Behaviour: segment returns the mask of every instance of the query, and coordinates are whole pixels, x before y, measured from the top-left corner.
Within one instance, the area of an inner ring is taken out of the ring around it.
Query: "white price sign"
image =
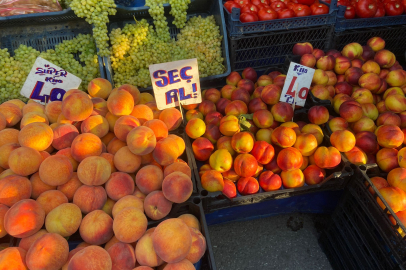
[[[61,101],[67,90],[76,89],[80,86],[82,80],[63,69],[40,57],[38,57],[35,62],[20,92],[20,94],[42,104],[45,104],[51,101]]]
[[[180,106],[180,104],[185,105],[200,103],[202,102],[197,59],[189,59],[187,60],[183,60],[159,64],[151,65],[149,67],[152,84],[158,109],[162,110],[166,108]]]
[[[294,101],[296,105],[301,106],[305,105],[306,100],[313,77],[315,70],[311,68],[292,62],[291,61],[284,85],[280,99],[281,102],[286,102],[292,105]]]

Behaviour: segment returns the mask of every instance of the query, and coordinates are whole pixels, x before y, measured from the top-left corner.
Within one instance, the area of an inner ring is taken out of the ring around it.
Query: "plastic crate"
[[[365,45],[370,38],[375,37],[380,37],[384,39],[386,43],[385,49],[389,50],[394,53],[396,57],[400,64],[404,65],[406,63],[405,59],[406,41],[405,37],[406,35],[406,25],[402,25],[398,26],[386,26],[365,28],[359,29],[347,30],[343,32],[334,32],[332,40],[329,49],[335,49],[341,51],[345,45],[349,43],[356,42],[360,43],[361,45]]]
[[[281,189],[275,191],[265,192],[260,186],[258,193],[249,195],[242,195],[237,191],[237,197],[233,198],[229,198],[220,192],[210,193],[203,189],[200,192],[204,205],[205,210],[210,209],[220,209],[240,205],[257,203],[266,200],[275,199],[279,199],[315,192],[330,190],[339,190],[344,188],[353,174],[353,169],[354,165],[351,165],[343,159],[338,167],[332,170],[326,170],[327,176],[324,181],[316,185],[308,185],[306,184],[302,187],[288,189],[282,186]],[[295,111],[294,121],[303,121],[308,122],[306,109],[303,109]],[[195,175],[200,183],[200,177],[198,173],[199,168],[205,163],[196,160]],[[326,145],[328,144],[325,140],[322,145]]]
[[[235,37],[247,34],[267,32],[280,30],[289,31],[295,29],[305,28],[307,31],[310,27],[328,25],[332,25],[336,22],[337,6],[337,0],[332,0],[330,5],[321,1],[320,2],[329,6],[329,13],[327,14],[310,16],[300,17],[296,17],[285,19],[278,19],[266,21],[261,21],[246,23],[242,23],[240,20],[240,8],[233,8],[231,14],[224,6],[225,0],[219,0],[221,4],[225,17],[227,25],[227,29],[230,36]]]
[[[61,11],[52,12],[36,13],[19,15],[0,17],[0,27],[4,27],[20,25],[45,24],[67,21],[76,20],[80,19],[75,15],[75,14],[71,8],[68,8]]]
[[[286,31],[273,31],[256,34],[244,35],[236,37],[229,37],[230,51],[230,60],[232,70],[238,70],[250,67],[257,69],[262,69],[272,66],[276,66],[284,63],[287,56],[292,55],[293,46],[297,43],[306,42],[310,42],[314,48],[325,50],[329,48],[334,29],[332,25],[327,25],[325,26],[321,26],[302,29],[294,29]]]
[[[194,265],[197,270],[213,270],[217,269],[215,262],[214,254],[210,238],[208,227],[203,209],[202,204],[199,198],[194,198],[193,201],[190,200],[182,204],[174,205],[170,213],[164,218],[160,220],[156,221],[148,220],[148,228],[154,227],[158,226],[161,221],[171,218],[176,218],[184,214],[192,214],[199,220],[201,228],[201,233],[205,236],[207,249],[204,255],[200,261]],[[77,232],[69,237],[68,241],[70,250],[74,249],[83,241],[80,236],[79,232]]]
[[[335,31],[340,32],[345,31],[351,29],[359,29],[373,27],[391,26],[396,25],[406,25],[406,15],[394,16],[388,16],[376,18],[367,18],[345,19],[344,14],[347,6],[339,6],[338,8],[337,17],[335,25]]]
[[[220,33],[223,37],[222,42],[222,56],[224,60],[223,64],[226,70],[223,74],[215,75],[203,78],[199,78],[201,82],[205,82],[215,80],[220,80],[226,78],[231,73],[230,60],[228,46],[227,34],[223,15],[221,11],[220,3],[215,0],[199,1],[197,0],[192,2],[188,11],[188,18],[196,16],[200,16],[205,17],[213,15],[215,19],[216,23],[219,27]],[[137,20],[146,19],[152,24],[152,19],[148,12],[149,7],[145,7],[143,8],[133,8],[134,12],[129,12],[128,8],[124,10],[118,11],[116,17],[123,18],[130,18],[132,19],[127,21],[113,22],[109,24],[109,31],[118,28],[122,28],[129,23],[135,23],[133,16],[135,16]],[[170,8],[169,4],[164,4],[165,12],[168,22],[169,29],[172,38],[175,38],[180,31],[177,27],[172,24],[172,17],[169,13]],[[111,64],[110,57],[103,57],[104,63],[106,70],[106,77],[114,86],[113,75],[113,71]],[[146,88],[147,90],[152,89],[152,86]]]
[[[79,34],[92,34],[92,26],[81,20],[73,21],[55,24],[22,26],[16,26],[1,28],[0,35],[0,49],[8,48],[10,55],[14,55],[14,50],[18,48],[21,44],[32,47],[41,52],[45,51],[49,49],[54,49],[56,45],[65,40],[69,40],[74,38]],[[101,57],[98,57],[100,76],[105,78],[106,74],[103,65],[103,61]],[[78,55],[75,60],[79,60]]]

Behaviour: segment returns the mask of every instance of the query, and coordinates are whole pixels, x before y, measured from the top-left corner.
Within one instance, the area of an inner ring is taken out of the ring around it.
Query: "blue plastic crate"
[[[7,27],[0,30],[0,49],[8,48],[10,55],[14,55],[14,50],[18,48],[21,44],[32,47],[41,52],[45,51],[49,49],[54,49],[56,45],[66,40],[74,39],[79,34],[92,34],[92,26],[82,20],[63,23],[42,25],[19,26]],[[98,57],[100,76],[104,78],[106,76],[103,65],[103,61],[101,57]],[[79,60],[78,55],[75,59]]]
[[[399,25],[406,25],[406,15],[394,16],[388,16],[376,18],[367,18],[345,19],[344,14],[347,6],[339,6],[335,26],[335,31],[340,32],[351,29],[358,29],[374,27],[388,26]]]
[[[310,16],[289,18],[287,19],[278,19],[266,21],[261,21],[246,23],[242,23],[240,20],[240,8],[233,8],[231,14],[224,6],[225,0],[219,0],[223,10],[227,26],[228,33],[232,37],[236,37],[247,34],[258,33],[263,33],[272,31],[283,30],[298,29],[303,28],[307,29],[310,27],[328,25],[332,25],[336,22],[337,6],[337,0],[332,0],[330,5],[321,1],[320,2],[329,6],[330,8],[328,14]]]
[[[38,24],[51,23],[67,21],[75,20],[79,19],[75,14],[71,8],[68,8],[61,11],[54,12],[36,13],[19,15],[0,17],[0,27],[12,26],[21,25],[27,25]]]
[[[196,16],[200,16],[205,17],[213,15],[215,19],[216,23],[219,27],[220,33],[223,37],[221,46],[222,50],[222,56],[224,60],[223,64],[226,70],[223,74],[215,75],[199,79],[203,82],[218,80],[224,80],[231,72],[230,59],[229,55],[227,34],[223,15],[220,4],[217,0],[207,0],[204,9],[200,12],[190,13],[190,8],[188,11],[188,18]],[[128,8],[127,11],[132,9],[137,12],[134,15],[137,20],[146,19],[152,24],[152,19],[148,12],[149,6],[144,8]],[[114,86],[113,74],[114,72],[111,66],[110,57],[103,57],[104,65],[106,68],[106,77],[112,84]],[[109,32],[114,29],[118,28],[122,28],[129,23],[136,23],[131,14],[131,20],[127,20],[109,23]],[[175,38],[180,31],[177,27],[172,24],[173,17],[168,14],[166,9],[166,15],[168,19],[168,24],[171,38]],[[195,1],[192,0],[192,4],[200,6],[201,2],[197,0]],[[152,89],[151,85],[150,87],[139,89],[142,91],[147,91]],[[168,9],[170,8],[169,4],[164,4]],[[121,17],[126,17],[127,15],[133,13],[127,13]]]
[[[132,7],[144,7],[145,5],[145,0],[115,0],[116,5],[121,8]]]

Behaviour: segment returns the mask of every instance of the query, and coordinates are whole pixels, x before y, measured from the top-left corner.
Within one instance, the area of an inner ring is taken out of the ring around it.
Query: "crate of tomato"
[[[398,25],[402,25],[406,24],[406,1],[404,0],[338,0],[337,4],[338,6],[338,11],[335,29],[336,32],[341,32],[350,29],[355,29]]]
[[[230,37],[240,36],[246,34],[292,29],[307,28],[313,26],[333,25],[335,22],[337,9],[336,0],[332,0],[331,4],[316,0],[230,0],[226,1],[222,0],[223,4],[223,9],[228,30]]]

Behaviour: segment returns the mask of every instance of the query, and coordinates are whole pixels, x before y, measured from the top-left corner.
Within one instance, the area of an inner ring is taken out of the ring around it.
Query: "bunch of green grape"
[[[168,1],[166,0],[146,0],[146,1],[145,5],[149,7],[149,13],[153,19],[154,20],[155,30],[157,35],[161,40],[166,42],[170,40],[170,36],[168,24],[164,13],[164,9],[163,4]]]
[[[29,73],[38,56],[39,56],[64,69],[83,80],[79,89],[85,89],[90,81],[95,78],[100,77],[98,58],[96,54],[96,47],[93,39],[91,35],[84,35],[80,34],[72,40],[66,40],[55,46],[55,50],[48,50],[44,52],[40,52],[32,48],[21,44],[14,52],[14,56],[12,58],[7,49],[0,50],[0,104],[11,99],[20,99],[27,102],[26,98],[20,95],[21,88],[24,84]],[[80,62],[74,58],[78,55]]]
[[[111,32],[110,37],[112,47],[111,58],[112,66],[114,73],[113,78],[117,87],[124,84],[130,84],[145,88],[151,85],[149,70],[149,65],[186,59],[197,58],[199,67],[200,77],[205,77],[220,74],[225,71],[222,54],[221,46],[222,38],[218,27],[213,16],[203,18],[199,16],[191,18],[177,36],[177,40],[169,38],[169,40],[162,38],[152,26],[150,26],[146,20],[136,21],[136,24],[128,24],[122,29],[115,29]]]
[[[110,51],[108,47],[108,40],[109,42],[107,24],[109,21],[108,15],[116,15],[116,6],[113,0],[71,0],[70,6],[77,16],[81,18],[85,18],[88,23],[93,25],[93,35],[99,50],[98,54],[101,56],[110,56]]]
[[[171,9],[170,14],[175,18],[173,22],[172,22],[176,27],[181,29],[182,28],[186,25],[187,17],[187,12],[188,6],[191,2],[191,0],[169,0],[169,4],[171,5]]]

